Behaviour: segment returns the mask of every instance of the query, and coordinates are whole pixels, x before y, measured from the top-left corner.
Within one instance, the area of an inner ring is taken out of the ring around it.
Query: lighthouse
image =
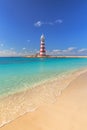
[[[41,57],[46,56],[45,43],[45,38],[43,34],[42,33],[40,40],[40,55]]]

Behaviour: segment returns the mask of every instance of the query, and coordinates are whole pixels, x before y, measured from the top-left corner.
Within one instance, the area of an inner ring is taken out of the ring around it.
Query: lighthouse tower
[[[45,43],[45,38],[43,34],[42,33],[40,40],[41,40],[40,47],[40,56],[46,56]]]

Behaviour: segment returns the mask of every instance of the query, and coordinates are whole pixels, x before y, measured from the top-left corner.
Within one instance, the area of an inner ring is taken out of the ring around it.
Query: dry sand
[[[77,78],[70,83],[68,87],[63,92],[60,97],[59,96],[57,100],[55,103],[51,104],[52,103],[46,104],[42,104],[36,111],[29,113],[28,113],[21,117],[6,125],[1,128],[0,129],[1,130],[87,130],[87,73],[83,73],[85,74],[82,74]]]

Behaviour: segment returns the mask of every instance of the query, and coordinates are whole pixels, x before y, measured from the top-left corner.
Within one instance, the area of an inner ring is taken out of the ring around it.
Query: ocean
[[[0,96],[4,96],[8,95],[17,91],[21,91],[22,89],[26,89],[32,87],[37,84],[47,80],[50,78],[60,75],[73,70],[78,70],[76,69],[82,68],[87,66],[87,59],[85,58],[28,58],[12,57],[13,58],[7,57],[9,58],[0,58]]]
[[[12,121],[13,120],[19,116],[24,114],[24,113],[35,110],[40,104],[40,102],[45,101],[45,97],[49,97],[51,97],[49,99],[50,101],[52,96],[53,99],[54,97],[53,93],[55,93],[57,88],[58,88],[58,85],[54,85],[57,83],[55,81],[56,77],[57,79],[64,76],[79,70],[80,69],[82,69],[87,68],[87,58],[32,58],[12,57],[1,57],[0,60],[0,126],[2,126],[8,122]],[[52,85],[52,87],[48,88],[43,87],[43,90],[41,90],[41,86],[45,86],[46,83],[48,87]],[[48,84],[51,82],[51,81],[55,82],[55,84],[52,83],[51,85]],[[39,85],[39,89],[33,89],[37,87],[38,87]],[[47,82],[48,80],[50,82],[47,84]],[[50,91],[50,95],[48,92],[46,91]],[[53,87],[53,85],[56,86],[56,87]],[[43,91],[44,93],[41,92]],[[42,95],[39,94],[41,93]],[[45,96],[43,95],[46,94]],[[47,98],[46,99],[47,102]]]

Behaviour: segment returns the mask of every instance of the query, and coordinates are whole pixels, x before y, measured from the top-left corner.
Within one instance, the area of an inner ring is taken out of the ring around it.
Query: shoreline
[[[54,56],[48,55],[50,56],[46,55],[48,56],[40,56],[31,55],[27,56],[0,56],[0,58],[13,58],[17,57],[20,58],[18,57],[23,58],[87,58],[87,56]]]
[[[30,56],[23,56],[26,58],[87,58],[87,56],[49,56],[51,55],[47,56],[42,56],[44,57],[32,55]]]
[[[66,80],[63,79],[59,84],[60,85],[58,89],[57,88],[58,84],[56,83],[58,83],[58,79],[54,80],[56,81],[55,84],[55,85],[54,84],[54,81],[49,84],[48,83],[46,87],[45,85],[43,86],[39,86],[41,87],[34,88],[34,92],[32,88],[30,91],[20,94],[22,93],[18,94],[20,93],[14,95],[13,97],[11,96],[9,96],[7,100],[6,98],[4,101],[5,104],[8,103],[8,100],[10,100],[14,101],[14,103],[12,107],[14,107],[15,106],[15,102],[16,103],[16,107],[20,102],[20,98],[21,98],[26,95],[26,98],[27,99],[25,105],[24,102],[21,104],[22,109],[25,109],[25,107],[28,108],[29,106],[31,110],[27,109],[26,110],[26,112],[24,111],[22,111],[21,115],[20,113],[21,117],[17,116],[18,112],[20,111],[17,111],[17,114],[16,113],[15,118],[21,118],[24,114],[22,113],[25,113],[32,111],[37,108],[40,109],[38,108],[44,104],[44,103],[50,105],[48,104],[53,104],[61,97],[61,93],[62,91],[66,91],[69,88],[67,88],[69,84],[79,76],[85,74],[83,73],[87,73],[87,69],[82,69],[84,70],[80,70],[76,72],[73,73],[75,74],[71,73],[73,74],[69,77],[66,77]],[[30,102],[27,100],[31,98],[32,99]],[[12,123],[13,122],[17,119],[13,119]],[[52,85],[54,85],[54,86],[52,87],[49,86]],[[24,99],[22,99],[21,101],[26,100]],[[3,128],[5,127],[0,127],[0,129]],[[16,100],[15,100],[17,97],[18,101]],[[36,99],[33,98],[36,96]],[[63,85],[62,87],[61,89],[61,85]],[[41,91],[44,90],[44,92]],[[3,106],[5,107],[7,105]],[[3,111],[6,112],[6,110]],[[12,117],[11,113],[10,114]],[[9,123],[6,125],[7,126]],[[65,89],[66,87],[67,89]],[[49,94],[48,92],[49,90]],[[38,93],[39,91],[39,95]],[[28,103],[28,107],[27,105]],[[15,108],[14,110],[16,110]],[[32,95],[34,96],[31,96]],[[17,101],[17,104],[16,102]],[[10,109],[11,111],[11,108]]]
[[[0,128],[2,130],[13,130],[17,129],[26,130],[55,130],[59,129],[64,130],[83,130],[81,129],[87,130],[87,122],[86,124],[87,118],[87,104],[86,100],[87,94],[87,86],[86,88],[87,81],[86,83],[87,72],[84,72],[84,73],[80,75],[69,84],[68,88],[64,90],[61,96],[59,96],[59,97],[55,103],[51,104],[47,104],[45,103],[35,111],[31,113],[28,113],[22,116],[8,124]]]

